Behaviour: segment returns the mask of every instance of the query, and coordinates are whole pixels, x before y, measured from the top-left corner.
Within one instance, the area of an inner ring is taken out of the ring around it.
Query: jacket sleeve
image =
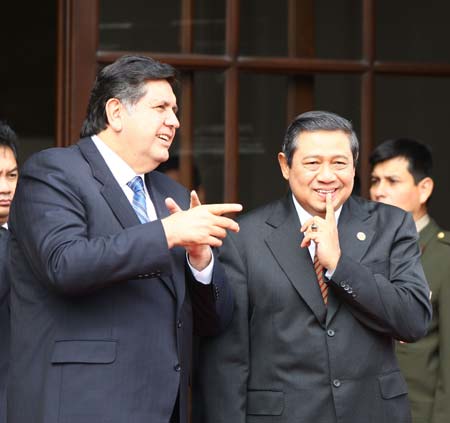
[[[102,213],[108,210],[99,203],[103,200],[99,189],[89,191],[99,193],[95,198],[87,198],[86,189],[81,188],[80,176],[73,170],[75,166],[71,163],[70,170],[54,156],[40,153],[29,161],[22,171],[10,215],[10,228],[13,236],[20,246],[37,277],[51,288],[65,295],[76,295],[85,293],[109,284],[138,278],[140,279],[171,274],[170,254],[161,221],[156,221],[123,229],[117,222],[116,233],[95,236],[94,228],[102,233]],[[100,183],[93,178],[89,178],[90,188]]]
[[[204,338],[200,340],[197,371],[194,380],[193,423],[246,423],[247,393],[247,381],[249,369],[249,309],[245,260],[236,246],[234,234],[229,234],[224,241],[219,258],[225,267],[226,273],[234,295],[234,311],[232,320],[224,333],[216,337]]]
[[[432,310],[429,298],[429,288],[425,278],[420,260],[420,253],[417,241],[417,232],[411,216],[404,212],[402,222],[392,222],[393,241],[390,245],[386,245],[389,255],[386,271],[377,271],[376,263],[369,266],[354,260],[343,252],[336,269],[330,282],[331,287],[347,305],[354,316],[363,324],[376,331],[406,342],[414,342],[426,334],[431,318]]]
[[[187,280],[192,304],[193,314],[194,334],[198,336],[209,336],[216,335],[224,330],[230,322],[233,311],[233,297],[231,288],[228,283],[222,264],[218,261],[217,257],[216,250],[212,250],[215,256],[214,261],[214,265],[211,283],[206,285],[195,280],[190,270],[187,270]]]

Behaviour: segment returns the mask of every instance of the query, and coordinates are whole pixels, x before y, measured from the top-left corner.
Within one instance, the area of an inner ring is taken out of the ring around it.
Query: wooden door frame
[[[197,70],[223,71],[225,76],[225,110],[224,197],[224,201],[238,201],[239,171],[239,77],[241,72],[272,73],[294,77],[304,81],[313,80],[312,75],[317,73],[352,74],[361,76],[361,105],[360,168],[361,194],[368,197],[370,168],[369,156],[374,144],[375,120],[375,93],[376,75],[450,77],[450,64],[407,62],[390,62],[376,60],[376,0],[362,0],[362,58],[357,60],[337,59],[330,60],[309,56],[305,52],[284,57],[267,57],[243,56],[239,54],[240,0],[226,0],[226,18],[225,51],[223,55],[209,55],[192,53],[193,28],[186,24],[182,37],[180,53],[170,54],[158,52],[98,51],[99,0],[58,0],[58,65],[57,88],[57,146],[66,146],[76,141],[85,115],[89,95],[98,65],[108,64],[127,53],[144,54],[188,72],[182,81],[184,101],[191,106],[182,111],[182,136],[186,139],[182,147],[182,164],[183,184],[190,181],[193,123],[193,72]],[[296,92],[296,106],[311,103],[311,88],[306,83],[303,92]],[[194,11],[194,0],[181,0],[184,20],[188,22]],[[310,0],[302,0],[307,7]],[[300,46],[303,51],[308,46]],[[291,100],[287,98],[288,105]]]

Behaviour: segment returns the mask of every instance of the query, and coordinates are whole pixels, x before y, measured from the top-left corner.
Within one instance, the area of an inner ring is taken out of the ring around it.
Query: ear
[[[122,131],[122,114],[124,110],[123,106],[120,101],[116,98],[110,98],[107,102],[105,106],[105,111],[109,127],[116,132]]]
[[[418,184],[419,190],[419,196],[420,204],[422,205],[426,204],[426,203],[428,199],[431,195],[434,187],[434,181],[429,177],[425,177],[425,178],[421,180]]]
[[[280,152],[279,154],[278,152],[278,160],[281,170],[283,177],[287,180],[289,180],[289,177],[290,169],[288,164],[286,155],[284,153]]]

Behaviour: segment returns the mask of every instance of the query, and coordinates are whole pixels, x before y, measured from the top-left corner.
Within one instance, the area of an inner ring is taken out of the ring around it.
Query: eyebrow
[[[179,110],[177,105],[175,104],[176,105],[172,107],[171,106],[171,103],[167,101],[162,101],[162,104],[165,107],[169,107],[173,108],[171,109],[175,112],[173,113],[177,113],[178,111]],[[160,104],[161,102],[157,101],[155,101],[156,104]]]
[[[325,156],[322,154],[312,154],[310,155],[304,156],[303,159],[317,158],[320,157],[327,157],[329,156]],[[345,159],[349,159],[350,157],[346,155],[342,154],[343,155],[339,154],[341,155],[335,155],[330,157],[332,159],[341,158]]]

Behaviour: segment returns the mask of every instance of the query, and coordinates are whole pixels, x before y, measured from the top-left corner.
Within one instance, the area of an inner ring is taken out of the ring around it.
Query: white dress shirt
[[[151,199],[145,183],[145,179],[144,174],[137,175],[131,167],[95,134],[91,138],[120,187],[123,191],[132,206],[134,191],[126,184],[136,176],[143,177],[147,212],[150,222],[158,219],[155,207]],[[201,271],[199,271],[192,266],[189,261],[189,258],[187,257],[188,264],[196,280],[204,284],[210,284],[212,279],[212,274],[214,262],[214,258],[212,254],[212,259],[206,268]]]

